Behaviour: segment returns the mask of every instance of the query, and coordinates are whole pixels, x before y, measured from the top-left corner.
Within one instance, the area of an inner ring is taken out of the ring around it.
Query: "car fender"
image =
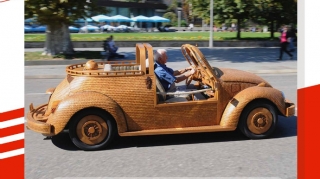
[[[230,100],[225,109],[221,118],[220,125],[220,126],[229,127],[237,127],[238,122],[241,114],[243,110],[246,106],[247,104],[256,99],[266,99],[272,102],[282,114],[283,116],[285,113],[285,100],[283,94],[282,96],[282,92],[274,88],[268,87],[261,87],[256,86],[245,89],[237,94]]]
[[[65,98],[61,101],[53,113],[49,116],[48,123],[54,126],[53,133],[55,135],[61,132],[65,127],[74,114],[83,109],[91,107],[95,107],[100,108],[106,111],[111,114],[114,118],[117,125],[118,131],[119,133],[127,131],[127,126],[124,113],[120,106],[111,98],[101,93],[89,91],[79,92]]]

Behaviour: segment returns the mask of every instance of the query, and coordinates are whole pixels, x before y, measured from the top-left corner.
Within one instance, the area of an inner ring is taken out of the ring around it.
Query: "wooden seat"
[[[157,76],[158,75],[155,75],[156,81],[157,92],[159,92],[161,93],[156,95],[158,95],[158,98],[160,102],[162,101],[163,103],[163,101],[168,103],[177,102],[182,102],[189,101],[185,98],[187,97],[182,97],[171,94],[169,95],[172,96],[172,97],[168,99],[168,95],[169,96],[164,89]]]

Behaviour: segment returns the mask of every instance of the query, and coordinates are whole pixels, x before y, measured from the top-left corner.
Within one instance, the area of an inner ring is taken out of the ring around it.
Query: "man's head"
[[[167,57],[166,50],[164,49],[158,49],[154,54],[154,61],[156,61],[161,64],[165,64],[167,61]]]
[[[110,35],[109,39],[110,38],[112,41],[113,39],[113,35]]]

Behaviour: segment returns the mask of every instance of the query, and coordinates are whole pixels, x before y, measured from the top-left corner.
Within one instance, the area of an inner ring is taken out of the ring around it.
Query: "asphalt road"
[[[266,48],[258,47],[260,48],[237,47],[221,47],[207,48],[201,47],[203,48],[199,48],[208,61],[212,66],[234,68],[251,72],[256,73],[297,73],[297,54],[298,53],[294,52],[294,60],[287,60],[290,58],[284,53],[283,60],[279,61],[275,60],[279,57],[279,48]],[[26,61],[25,64],[27,67],[26,76],[35,75],[53,75],[64,74],[63,68],[62,71],[55,71],[55,69],[60,67],[54,67],[57,66],[78,63],[85,63],[88,59],[86,60],[40,60]],[[167,50],[168,60],[168,66],[175,69],[181,67],[188,65],[188,64],[182,54],[180,48],[176,47],[160,47]],[[132,59],[133,61],[135,58],[135,48],[119,48],[119,52],[128,56],[126,59],[128,60]],[[77,51],[101,51],[101,48],[78,48]],[[40,73],[33,73],[27,68],[33,68],[37,70],[41,70]],[[25,49],[26,52],[36,51],[40,51],[43,49]],[[42,66],[34,67],[34,65],[50,65],[50,69],[46,66]]]
[[[278,177],[282,179],[292,179],[297,178],[297,117],[288,118],[280,117],[277,129],[272,138],[261,140],[248,140],[237,132],[227,132],[192,134],[152,136],[129,137],[117,138],[107,150],[90,152],[78,150],[72,143],[67,134],[62,134],[46,141],[43,136],[34,132],[26,130],[25,135],[25,178],[30,179],[53,179],[59,177]],[[42,75],[47,67],[39,66],[35,67],[26,67],[25,92],[25,99],[26,113],[31,102],[36,105],[48,102],[48,96],[43,94],[47,88],[56,86],[61,80],[60,76],[48,78],[50,74]],[[286,97],[295,103],[297,102],[297,73],[279,73],[277,74],[258,74],[276,88],[281,90],[285,93]],[[52,66],[54,73],[60,70],[60,75],[64,75],[64,67]]]

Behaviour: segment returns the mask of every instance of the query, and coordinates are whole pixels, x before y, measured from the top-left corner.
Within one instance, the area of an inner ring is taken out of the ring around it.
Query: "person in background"
[[[188,28],[191,32],[193,30],[194,26],[192,23],[190,23]]]
[[[108,38],[108,42],[109,48],[111,53],[116,53],[118,49],[118,48],[115,44],[114,40],[113,39],[113,35],[112,35]]]
[[[296,37],[296,32],[295,28],[291,25],[288,29],[288,31],[287,36],[288,34],[289,49],[290,52],[294,52],[295,51],[295,47],[294,42],[295,41],[297,36]]]
[[[287,26],[284,26],[281,34],[279,38],[280,38],[280,55],[278,59],[276,60],[282,60],[283,52],[287,53],[290,57],[290,59],[293,59],[293,55],[287,50],[288,42],[288,31]]]

